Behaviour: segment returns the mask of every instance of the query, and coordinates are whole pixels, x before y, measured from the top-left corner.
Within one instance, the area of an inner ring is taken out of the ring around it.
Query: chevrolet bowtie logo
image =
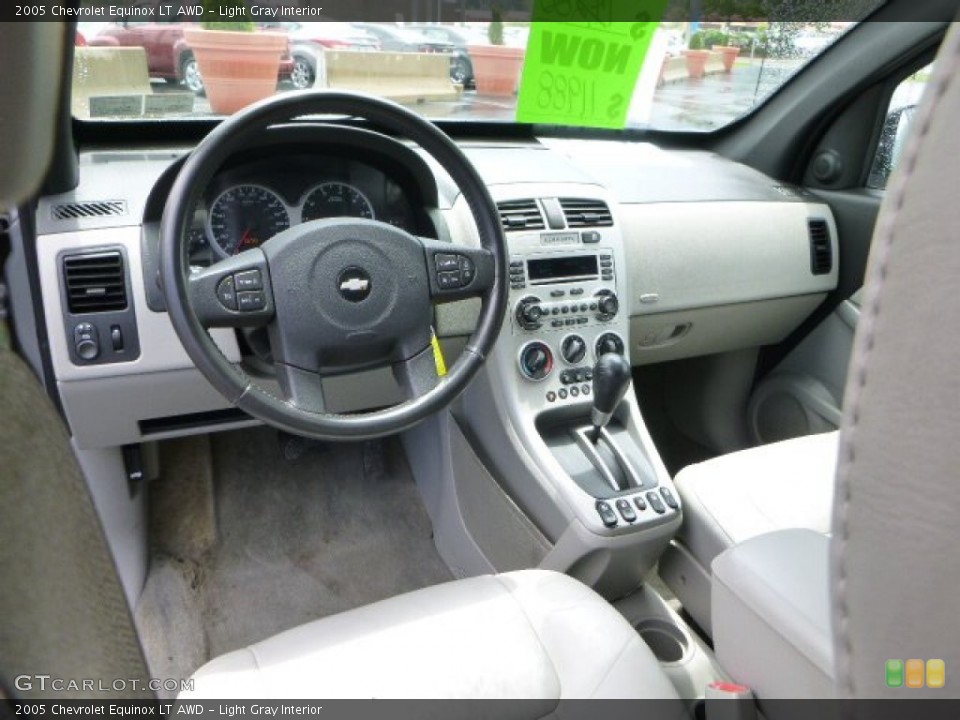
[[[369,280],[357,278],[352,278],[341,283],[340,287],[341,293],[362,293],[367,291],[370,285]]]
[[[360,302],[367,298],[371,292],[372,286],[371,280],[367,272],[361,268],[357,267],[348,267],[340,273],[337,281],[340,295],[346,300],[352,302]]]

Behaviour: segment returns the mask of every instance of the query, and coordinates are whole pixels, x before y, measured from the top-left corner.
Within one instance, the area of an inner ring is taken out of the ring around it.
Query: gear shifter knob
[[[600,356],[593,370],[593,407],[591,417],[594,428],[594,438],[599,437],[599,430],[607,425],[617,407],[624,396],[631,380],[631,368],[624,356],[618,353],[607,353]]]

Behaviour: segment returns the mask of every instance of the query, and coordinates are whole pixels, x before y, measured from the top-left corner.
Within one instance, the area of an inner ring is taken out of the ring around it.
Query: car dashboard
[[[591,351],[582,362],[589,363],[602,343],[614,343],[636,366],[777,343],[802,323],[837,285],[837,230],[828,206],[801,188],[785,186],[749,168],[705,152],[668,150],[647,143],[546,138],[521,141],[459,141],[498,203],[513,269],[564,266],[593,254],[603,274],[576,287],[562,279],[511,278],[509,304],[497,352],[485,369],[521,413],[538,413],[548,397],[571,404],[586,400],[568,396],[559,356],[574,331]],[[87,147],[80,155],[80,184],[71,192],[39,199],[37,219],[37,262],[49,363],[65,414],[80,448],[111,447],[254,423],[229,404],[194,367],[168,320],[158,272],[159,228],[167,197],[190,146],[142,148]],[[260,243],[286,227],[321,217],[351,215],[384,221],[419,236],[475,247],[479,241],[469,208],[443,168],[416,147],[362,127],[306,121],[272,128],[254,143],[235,152],[216,173],[197,204],[189,232],[190,264],[200,268]],[[402,399],[390,371],[371,371],[324,380],[332,411],[350,412],[387,406]],[[453,362],[474,328],[480,302],[469,300],[436,306],[433,326],[449,362]],[[270,384],[269,359],[257,338],[228,328],[210,331],[225,357]],[[537,341],[558,357],[557,372],[539,383],[517,371],[517,352]],[[106,295],[85,306],[85,273],[114,273]],[[534,301],[559,315],[533,327],[519,323],[520,313]],[[597,306],[617,306],[613,315],[596,312]],[[615,295],[616,304],[593,294]]]

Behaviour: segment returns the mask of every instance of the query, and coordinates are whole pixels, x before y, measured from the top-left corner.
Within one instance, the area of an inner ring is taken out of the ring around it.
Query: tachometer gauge
[[[208,222],[210,235],[223,255],[228,256],[256,247],[290,227],[290,218],[285,206],[276,194],[260,186],[252,185],[240,185],[224,191],[212,204]]]
[[[366,196],[357,189],[347,184],[339,182],[329,182],[320,185],[308,193],[302,208],[302,218],[303,222],[324,218],[345,217],[358,217],[371,219],[375,217],[372,205]]]

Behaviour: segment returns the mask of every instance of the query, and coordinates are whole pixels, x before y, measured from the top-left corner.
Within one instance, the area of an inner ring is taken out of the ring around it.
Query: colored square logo
[[[902,660],[892,659],[887,659],[885,667],[885,671],[886,686],[892,688],[901,687],[904,682],[904,665]]]
[[[917,659],[907,659],[905,666],[905,683],[908,688],[922,688],[924,685],[925,664],[923,660]]]
[[[945,684],[945,664],[943,660],[939,659],[932,659],[927,661],[926,668],[926,683],[929,688],[942,688]]]

